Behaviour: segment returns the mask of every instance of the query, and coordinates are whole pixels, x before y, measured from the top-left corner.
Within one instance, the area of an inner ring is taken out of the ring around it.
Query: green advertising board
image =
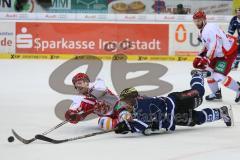
[[[100,12],[104,13],[107,12],[107,7],[108,5],[107,0],[72,0],[71,3],[71,9],[77,12],[89,12],[93,13],[95,12],[100,13]]]

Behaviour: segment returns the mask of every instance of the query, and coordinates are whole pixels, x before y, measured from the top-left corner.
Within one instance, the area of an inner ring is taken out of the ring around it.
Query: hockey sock
[[[222,82],[224,86],[234,91],[238,91],[240,87],[238,83],[236,83],[238,82],[234,80],[229,76],[227,76],[225,80]]]
[[[208,81],[207,82],[209,87],[213,94],[214,92],[214,94],[219,90],[218,83],[218,82],[211,78],[210,78],[206,80]]]
[[[205,122],[211,122],[221,119],[220,113],[220,109],[215,108],[217,109],[206,108],[201,111],[205,114]]]
[[[220,111],[221,110],[216,108],[212,109],[210,108],[206,108],[200,111],[195,111],[193,114],[195,123],[199,125],[200,125],[206,122],[211,122],[216,121],[220,119],[221,119]]]

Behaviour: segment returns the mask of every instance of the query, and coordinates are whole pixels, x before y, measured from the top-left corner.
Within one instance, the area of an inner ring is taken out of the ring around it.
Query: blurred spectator
[[[176,14],[187,14],[187,12],[185,8],[184,9],[183,4],[178,4],[176,10],[175,9],[173,13]]]
[[[165,1],[163,0],[155,0],[154,3],[155,4],[151,7],[154,9],[155,13],[159,13],[157,14],[161,13],[165,13],[166,12],[166,8]]]
[[[236,8],[240,8],[240,0],[233,0],[232,3],[232,14],[235,14],[235,10]]]
[[[115,0],[107,0],[107,4],[111,3],[113,1],[117,1]]]

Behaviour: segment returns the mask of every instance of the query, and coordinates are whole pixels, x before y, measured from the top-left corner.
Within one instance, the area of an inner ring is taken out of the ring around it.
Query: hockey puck
[[[13,136],[9,136],[11,137],[8,137],[8,142],[10,142],[10,143],[14,141],[14,137]]]

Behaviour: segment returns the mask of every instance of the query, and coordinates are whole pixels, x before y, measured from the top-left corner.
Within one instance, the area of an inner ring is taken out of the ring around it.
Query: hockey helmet
[[[75,85],[76,82],[80,80],[84,80],[84,79],[88,81],[89,83],[90,81],[90,80],[87,74],[83,73],[77,73],[72,79],[72,83]]]
[[[205,20],[206,20],[206,16],[205,12],[201,10],[197,10],[193,15],[193,19],[201,19],[201,18]]]
[[[127,88],[123,90],[120,94],[120,98],[121,100],[125,99],[129,99],[138,97],[139,96],[138,91],[133,87],[129,87],[131,88]]]

